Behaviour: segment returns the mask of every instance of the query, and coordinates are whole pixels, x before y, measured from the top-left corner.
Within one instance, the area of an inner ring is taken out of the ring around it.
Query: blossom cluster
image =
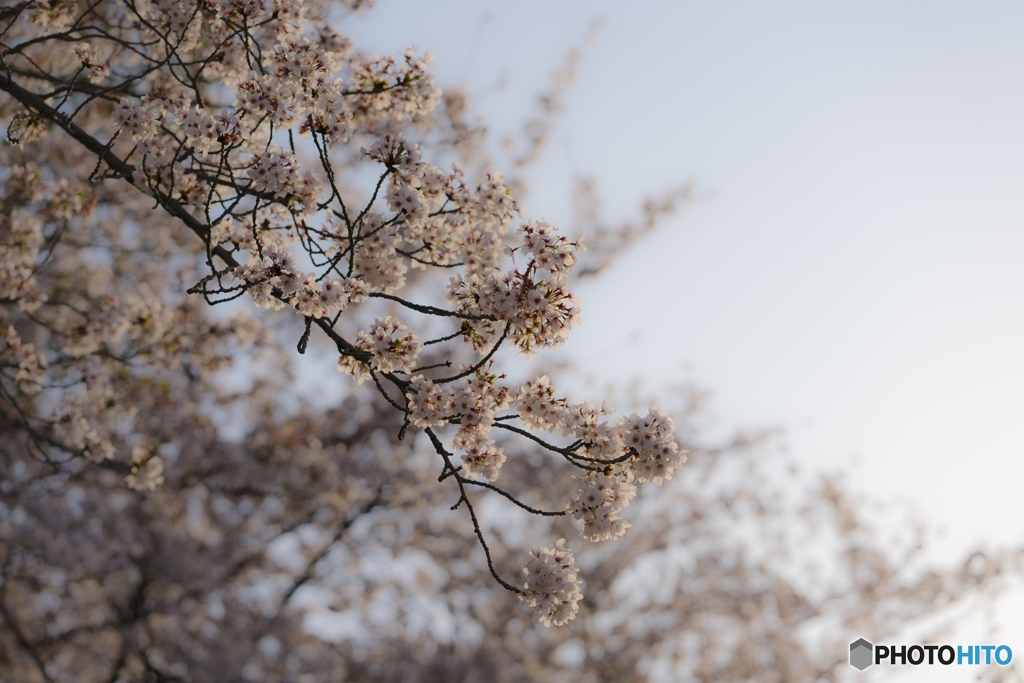
[[[132,98],[122,98],[120,102],[114,111],[113,116],[120,130],[137,142],[151,140],[157,133],[158,119],[155,114]]]
[[[193,111],[189,111],[181,117],[181,124],[187,141],[200,153],[208,153],[218,148],[241,144],[243,137],[240,120],[237,115],[229,112],[220,112],[213,116],[197,106]]]
[[[73,45],[73,52],[87,74],[88,79],[92,82],[100,82],[106,77],[110,75],[110,69],[104,62],[99,50],[95,44],[84,42],[80,42]]]
[[[23,310],[31,310],[38,307],[46,296],[39,291],[35,275],[35,270],[44,242],[44,237],[41,224],[37,217],[26,211],[13,211],[9,213],[0,213],[0,299],[18,301]],[[24,169],[16,169],[15,172],[24,172]]]
[[[564,283],[576,260],[576,251],[582,246],[555,234],[552,227],[544,222],[535,223],[527,221],[518,228],[522,247],[532,257],[525,268],[504,272],[492,272],[486,275],[471,274],[467,277],[457,276],[451,278],[448,289],[448,299],[461,314],[489,319],[467,325],[465,336],[478,349],[484,348],[498,336],[500,322],[507,322],[509,338],[519,351],[529,358],[538,348],[556,348],[563,343],[570,329],[579,323],[581,310],[580,302]]]
[[[356,278],[342,280],[326,278],[318,282],[315,275],[301,270],[294,255],[286,245],[271,240],[264,246],[262,259],[256,253],[251,253],[247,263],[234,269],[232,274],[249,292],[257,306],[278,310],[284,306],[284,300],[290,301],[301,315],[317,319],[333,316],[345,310],[347,304],[363,302],[370,292],[364,280]],[[227,222],[217,228],[215,242],[226,241],[245,246],[256,252],[251,229],[239,223]]]
[[[671,477],[677,467],[686,462],[686,452],[680,450],[675,440],[673,421],[653,406],[645,418],[635,414],[621,418],[617,425],[600,418],[613,412],[606,407],[597,409],[587,402],[572,405],[567,400],[555,398],[548,376],[527,381],[517,391],[517,407],[520,420],[525,424],[534,428],[573,436],[582,441],[589,457],[601,460],[615,460],[627,454],[632,456],[624,462],[623,470],[630,479],[640,482],[651,481],[659,485]]]
[[[527,563],[523,568],[523,573],[527,575],[527,579],[520,594],[520,599],[532,606],[538,612],[540,621],[546,626],[560,626],[575,618],[582,595],[572,552],[565,547],[565,539],[559,539],[554,549],[543,547],[532,549]]]
[[[455,441],[463,451],[461,459],[463,469],[467,477],[482,477],[492,482],[497,479],[501,467],[506,459],[503,448],[495,447],[493,439],[479,438],[478,434],[473,437]]]
[[[353,59],[350,68],[352,91],[355,96],[353,108],[370,122],[380,121],[384,116],[395,118],[398,122],[414,120],[433,109],[440,100],[442,91],[435,87],[429,67],[432,62],[432,56],[418,57],[412,48],[404,52],[401,60],[392,57],[364,56]]]
[[[498,376],[480,372],[460,386],[439,385],[419,374],[411,379],[407,396],[410,421],[419,428],[438,427],[450,422],[458,422],[459,429],[452,442],[468,477],[484,476],[494,482],[506,457],[489,436],[498,409],[516,408],[520,423],[526,427],[575,437],[587,459],[578,461],[591,466],[608,465],[606,472],[589,471],[577,478],[578,490],[566,509],[582,524],[582,537],[595,542],[620,537],[631,526],[623,518],[623,513],[636,491],[635,483],[651,481],[661,486],[687,458],[675,442],[672,420],[653,407],[645,418],[635,414],[613,422],[601,418],[613,412],[606,407],[598,409],[585,402],[574,404],[563,398],[557,398],[548,376],[530,379],[513,391],[498,384]]]
[[[636,488],[624,474],[608,476],[601,474],[590,472],[582,477],[576,476],[579,486],[576,498],[568,504],[568,509],[583,526],[582,537],[595,542],[617,538],[623,535],[631,525],[622,518],[623,512],[631,499],[635,496]]]
[[[482,368],[453,386],[436,384],[420,375],[412,378],[407,396],[411,423],[422,428],[442,425],[458,418],[459,428],[451,442],[456,453],[461,453],[462,466],[467,477],[483,476],[489,481],[495,481],[506,458],[503,448],[495,447],[495,441],[489,437],[498,411],[508,408],[513,400],[512,391],[498,382],[502,377]]]
[[[258,192],[265,192],[277,197],[283,197],[291,193],[298,182],[299,176],[297,171],[298,165],[294,155],[277,150],[271,150],[265,153],[256,155],[248,172],[249,176],[252,180],[252,188]]]
[[[13,325],[8,325],[0,338],[3,344],[0,353],[10,356],[10,362],[17,367],[14,377],[21,391],[27,394],[36,394],[42,390],[48,365],[47,357],[37,350],[33,344],[23,342]]]
[[[153,491],[164,482],[164,464],[162,458],[154,453],[149,449],[136,446],[133,450],[131,472],[126,478],[126,482],[129,488],[141,491]]]
[[[631,461],[630,474],[639,482],[651,481],[658,485],[671,478],[678,465],[686,462],[685,453],[681,453],[674,437],[674,425],[671,419],[658,408],[651,408],[649,413],[644,417],[634,414],[621,422],[622,437],[626,447],[637,454],[636,459]]]
[[[423,347],[417,336],[396,318],[389,316],[377,319],[368,331],[359,331],[355,348],[368,354],[368,365],[351,354],[339,354],[338,369],[353,376],[359,384],[370,377],[370,370],[382,373],[402,372],[410,374]]]

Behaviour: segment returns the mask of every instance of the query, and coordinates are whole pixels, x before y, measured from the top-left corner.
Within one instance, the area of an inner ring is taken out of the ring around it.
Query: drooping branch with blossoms
[[[658,410],[614,420],[611,410],[558,397],[547,376],[510,385],[495,356],[506,343],[524,356],[561,345],[580,319],[580,303],[568,286],[582,243],[562,236],[547,222],[523,219],[500,173],[473,180],[455,164],[447,171],[423,158],[439,125],[432,114],[443,97],[429,70],[430,59],[411,49],[396,58],[360,54],[329,22],[333,12],[355,10],[360,3],[285,0],[160,0],[145,2],[35,0],[0,10],[0,84],[9,142],[19,145],[71,145],[91,163],[77,166],[77,208],[62,199],[66,218],[41,225],[23,208],[42,198],[19,190],[35,171],[22,167],[6,170],[3,301],[31,315],[54,295],[36,281],[35,269],[74,226],[73,213],[134,203],[115,217],[144,231],[160,230],[160,219],[184,224],[203,251],[187,291],[213,305],[247,297],[259,308],[291,311],[305,322],[297,350],[304,352],[315,329],[337,350],[337,368],[360,384],[370,381],[402,420],[399,436],[421,429],[439,458],[439,483],[451,481],[458,491],[454,508],[465,507],[494,579],[536,609],[543,623],[560,625],[575,616],[582,594],[573,556],[563,541],[532,551],[519,586],[497,572],[469,493],[473,487],[496,492],[520,508],[538,515],[572,515],[590,542],[618,538],[629,526],[622,514],[641,482],[663,483],[686,458],[675,442],[673,422]],[[115,455],[114,424],[103,425],[59,393],[56,369],[121,337],[132,321],[153,315],[143,297],[133,307],[112,303],[113,321],[88,320],[56,330],[68,343],[50,358],[7,324],[3,339],[5,393],[12,405],[40,393],[56,395],[56,401],[39,401],[20,418],[39,436],[40,458],[53,448],[109,466]],[[499,485],[508,443],[498,433],[544,448],[576,469],[577,492],[562,509],[542,510],[520,501]],[[135,447],[126,484],[145,490],[160,485],[162,466],[156,447]],[[431,286],[435,275],[447,279],[442,301]],[[161,219],[141,218],[147,205]]]

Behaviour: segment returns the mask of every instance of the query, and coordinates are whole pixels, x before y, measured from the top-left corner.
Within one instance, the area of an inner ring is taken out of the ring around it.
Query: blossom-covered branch
[[[575,615],[579,598],[573,555],[563,543],[531,553],[526,584],[513,587],[497,570],[465,487],[479,482],[528,512],[541,512],[511,495],[500,483],[501,468],[516,448],[513,437],[547,447],[578,471],[576,492],[567,503],[561,491],[542,492],[580,522],[583,537],[594,542],[621,536],[629,526],[622,514],[640,482],[663,483],[685,459],[670,419],[657,410],[613,420],[609,409],[556,397],[547,376],[511,384],[499,367],[503,345],[526,357],[561,345],[580,320],[581,305],[569,285],[583,245],[543,221],[524,219],[499,172],[467,177],[449,147],[435,144],[447,126],[462,130],[435,112],[444,98],[430,71],[430,58],[411,48],[395,58],[363,54],[328,21],[332,4],[289,0],[160,0],[80,3],[33,0],[0,13],[0,104],[10,140],[38,162],[12,163],[4,169],[2,299],[16,315],[3,318],[2,379],[27,428],[38,436],[40,456],[66,471],[76,458],[122,463],[128,487],[152,491],[164,481],[161,446],[132,436],[132,406],[116,414],[116,372],[149,373],[144,360],[199,358],[200,372],[209,372],[218,353],[230,354],[231,339],[256,335],[233,322],[219,327],[226,346],[212,354],[196,348],[201,333],[180,322],[194,308],[184,290],[215,304],[246,297],[258,308],[291,312],[306,323],[297,347],[304,352],[314,330],[336,348],[338,369],[361,384],[369,379],[400,418],[399,436],[424,429],[438,458],[442,482],[453,481],[497,581],[537,608],[544,623],[561,624]],[[51,263],[61,242],[81,240],[105,224],[108,254],[146,240],[159,240],[174,275],[155,286],[140,273],[136,292],[106,290],[91,280],[83,297],[68,296],[59,263]],[[569,446],[551,446],[539,431],[568,437]],[[192,233],[189,243],[163,223],[172,220]],[[498,411],[509,411],[518,425],[496,422]],[[435,279],[448,280],[439,301]],[[359,2],[332,5],[353,12]]]

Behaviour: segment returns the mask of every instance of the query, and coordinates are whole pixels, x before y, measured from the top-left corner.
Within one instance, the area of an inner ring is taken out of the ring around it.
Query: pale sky
[[[578,286],[585,317],[566,349],[596,374],[659,385],[688,378],[712,390],[720,427],[782,425],[793,457],[817,469],[847,472],[855,489],[917,503],[931,524],[949,529],[939,549],[951,553],[975,541],[1010,544],[1024,537],[1021,457],[1024,452],[1024,291],[1024,4],[1011,2],[555,2],[379,1],[378,10],[359,23],[357,41],[389,52],[413,43],[433,53],[441,85],[462,79],[477,96],[475,105],[498,133],[509,132],[529,113],[533,95],[544,88],[568,47],[581,41],[592,18],[604,17],[604,28],[584,53],[579,79],[533,185],[525,213],[567,225],[571,175],[582,170],[599,178],[610,215],[627,216],[643,197],[683,180],[695,181],[703,197],[626,255],[599,281]]]

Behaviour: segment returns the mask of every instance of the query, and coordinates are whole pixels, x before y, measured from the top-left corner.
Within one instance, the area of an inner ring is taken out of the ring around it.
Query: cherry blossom
[[[183,369],[201,379],[230,364],[230,340],[261,339],[252,326],[285,329],[300,354],[315,344],[330,344],[341,372],[373,387],[399,418],[398,435],[431,447],[442,485],[455,488],[496,582],[516,594],[522,590],[501,578],[468,491],[489,487],[517,507],[550,516],[577,516],[590,540],[621,535],[628,525],[620,517],[636,482],[664,482],[685,459],[674,439],[672,421],[660,413],[615,424],[601,411],[557,397],[546,376],[511,385],[499,361],[501,347],[510,346],[526,358],[561,345],[581,321],[582,304],[572,290],[572,274],[583,252],[582,238],[569,239],[548,222],[522,216],[506,178],[496,171],[464,171],[459,152],[474,134],[465,123],[465,97],[441,93],[431,71],[431,56],[414,48],[383,56],[360,50],[358,40],[343,33],[329,2],[296,0],[152,0],[142,3],[36,1],[2,11],[0,105],[10,141],[0,216],[0,293],[13,313],[1,312],[3,378],[26,404],[21,412],[41,442],[61,451],[60,459],[117,468],[127,489],[158,495],[171,457],[139,432],[139,414],[119,397],[127,377],[158,378]],[[519,441],[541,449],[581,474],[576,508],[534,509],[496,484],[509,461],[520,456]],[[212,322],[197,306],[250,301],[262,322]],[[575,590],[552,601],[531,593],[544,623],[563,623],[576,610]],[[136,252],[155,255],[158,265],[126,270]],[[333,7],[352,12],[366,4],[353,0]]]
[[[527,563],[523,568],[523,572],[528,577],[520,597],[524,601],[533,606],[540,616],[540,621],[546,626],[560,626],[575,618],[579,608],[577,603],[582,599],[582,595],[572,552],[565,547],[565,539],[558,539],[554,549],[544,547],[534,548]]]

